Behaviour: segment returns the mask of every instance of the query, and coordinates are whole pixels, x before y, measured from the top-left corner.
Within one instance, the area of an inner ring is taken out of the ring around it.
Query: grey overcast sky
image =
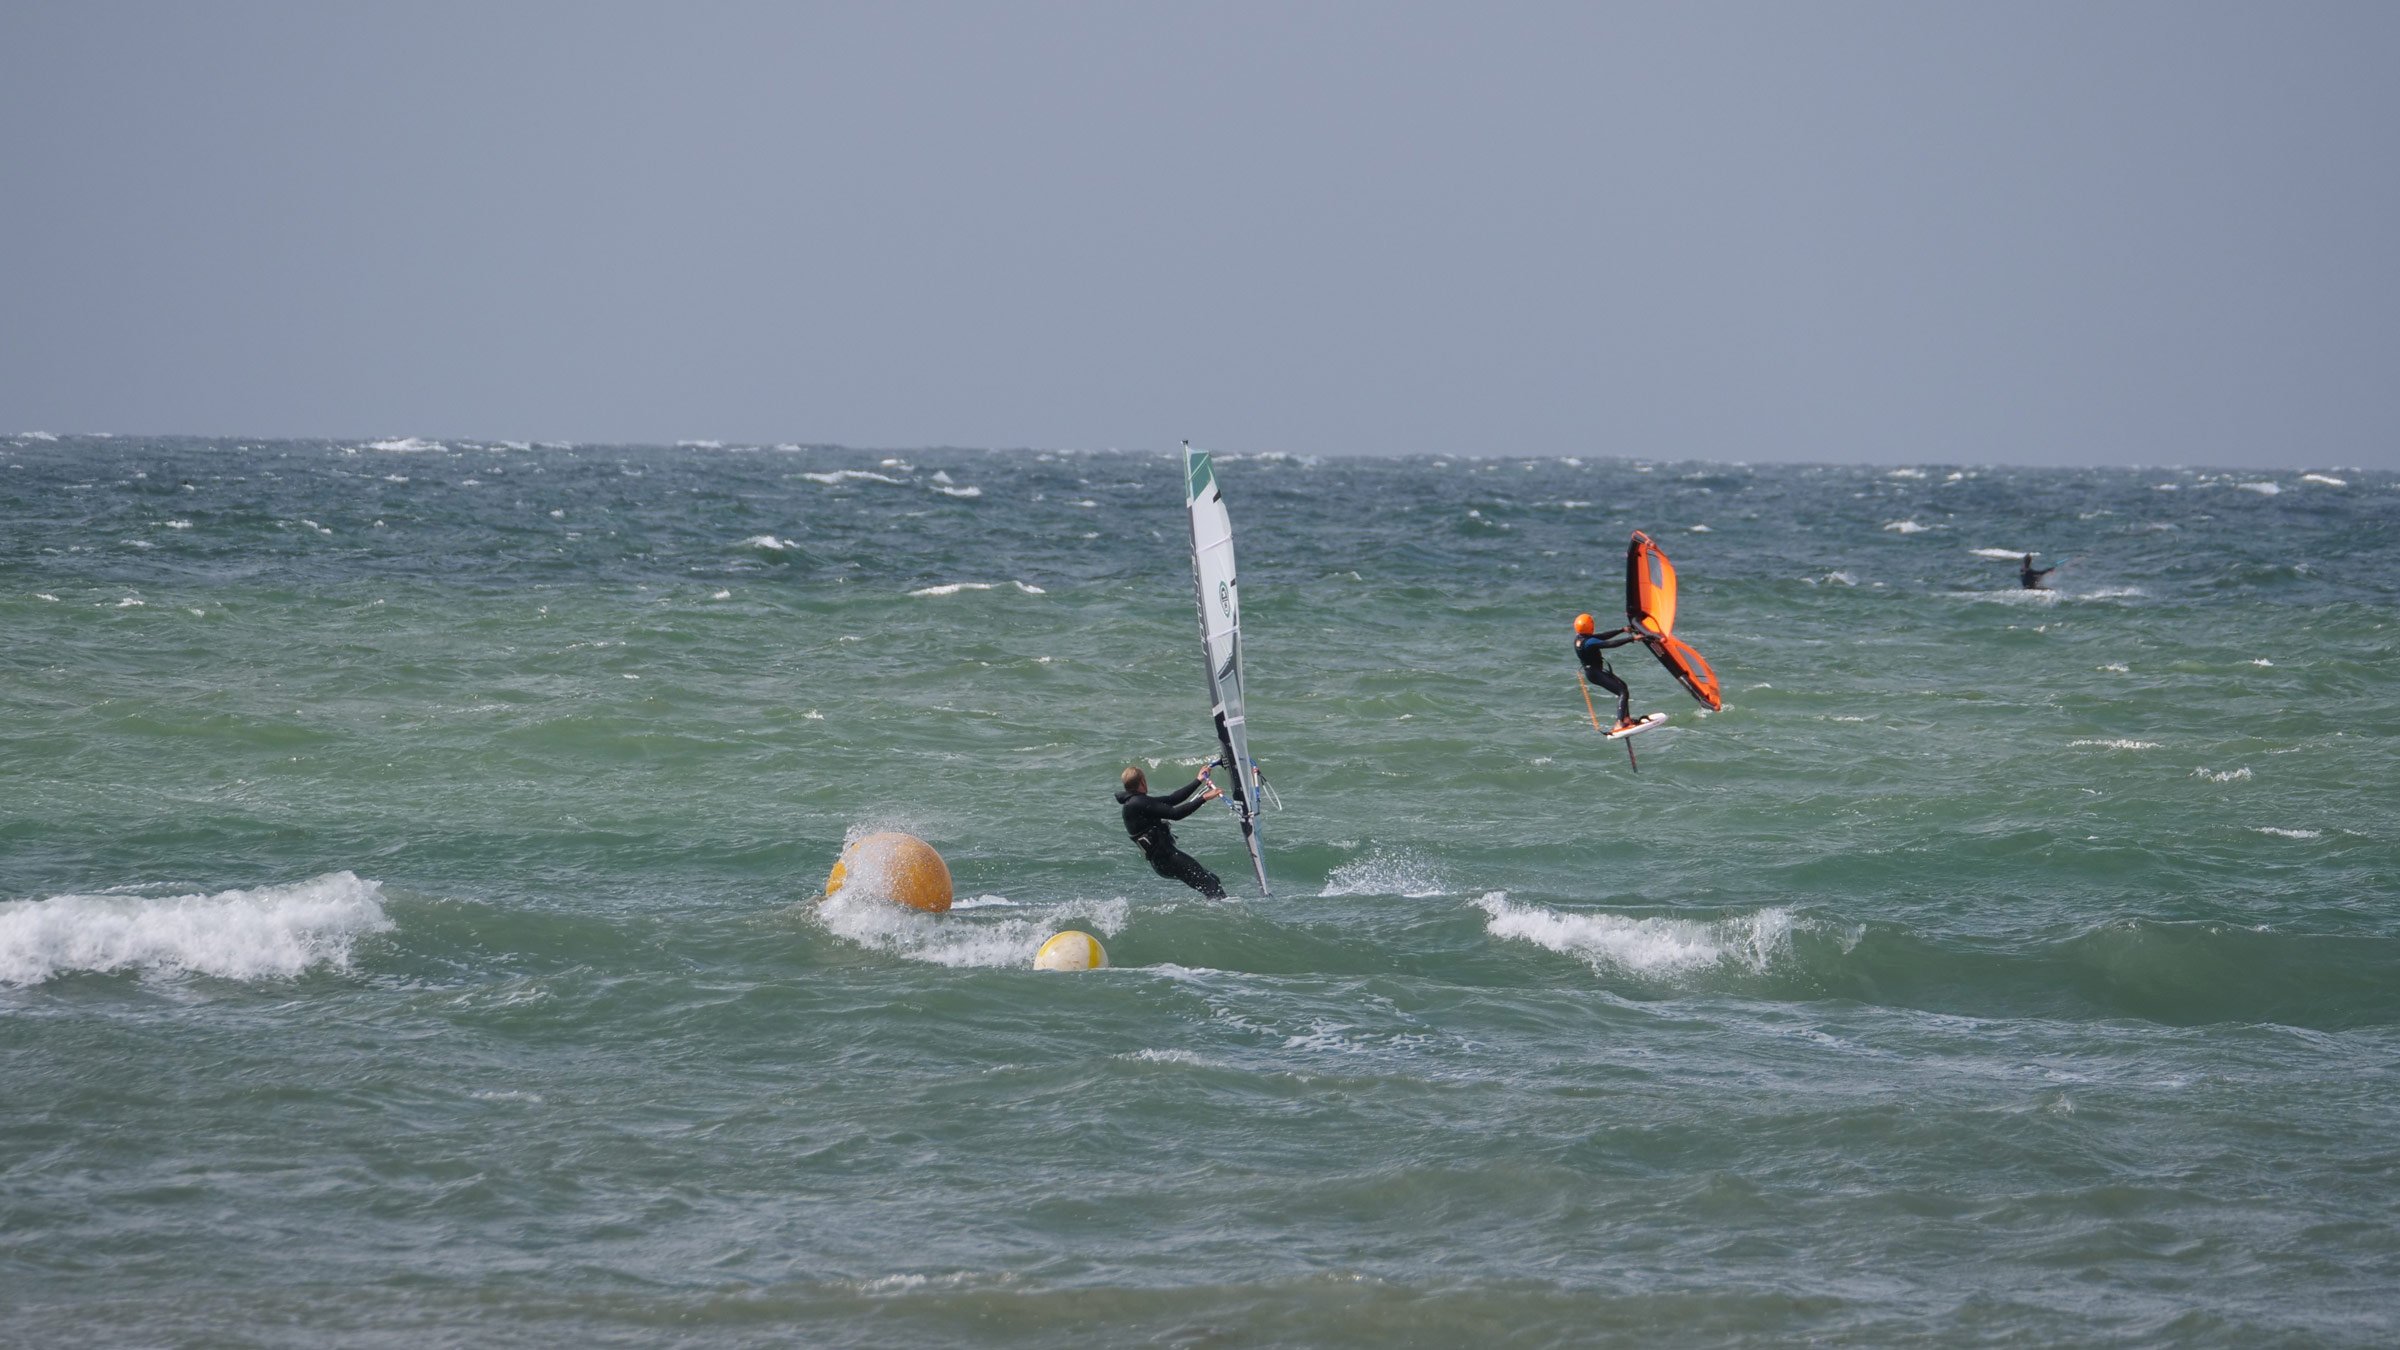
[[[2400,3],[1606,4],[289,3],[0,0],[0,431],[834,442],[862,446],[1167,447],[1184,437],[1226,450],[1630,455],[1744,460],[2400,466]]]

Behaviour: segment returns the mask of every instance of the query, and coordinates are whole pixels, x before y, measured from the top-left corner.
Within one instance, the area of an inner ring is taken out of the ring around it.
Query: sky
[[[1208,3],[301,3],[0,0],[0,431],[1125,449],[1630,456],[1751,461],[2400,467],[2400,6],[2388,3]]]

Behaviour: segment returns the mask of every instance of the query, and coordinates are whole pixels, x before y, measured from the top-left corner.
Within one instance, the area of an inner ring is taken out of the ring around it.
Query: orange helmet
[[[1577,615],[1573,625],[1576,635],[1592,635],[1595,631],[1595,621],[1592,615],[1587,613]]]

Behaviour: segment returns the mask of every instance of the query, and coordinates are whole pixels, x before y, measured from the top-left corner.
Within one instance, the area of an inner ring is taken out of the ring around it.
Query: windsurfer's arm
[[[1181,820],[1194,813],[1206,803],[1219,795],[1218,791],[1212,784],[1207,791],[1161,813],[1166,820]]]
[[[1638,630],[1628,627],[1614,635],[1597,641],[1597,647],[1604,650],[1617,648],[1639,640],[1641,636]]]
[[[1169,805],[1181,803],[1196,790],[1200,788],[1205,780],[1204,778],[1195,778],[1194,780],[1170,793],[1163,794],[1157,799]]]

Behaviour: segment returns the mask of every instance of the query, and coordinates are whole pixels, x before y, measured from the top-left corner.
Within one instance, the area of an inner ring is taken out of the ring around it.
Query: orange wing
[[[1637,531],[1632,535],[1627,554],[1627,611],[1629,622],[1649,637],[1666,637],[1672,634],[1676,608],[1676,579],[1674,567],[1662,550],[1644,533]]]
[[[1709,664],[1698,652],[1680,639],[1670,635],[1645,640],[1646,644],[1675,678],[1700,702],[1712,710],[1719,710],[1722,706],[1717,678]]]

